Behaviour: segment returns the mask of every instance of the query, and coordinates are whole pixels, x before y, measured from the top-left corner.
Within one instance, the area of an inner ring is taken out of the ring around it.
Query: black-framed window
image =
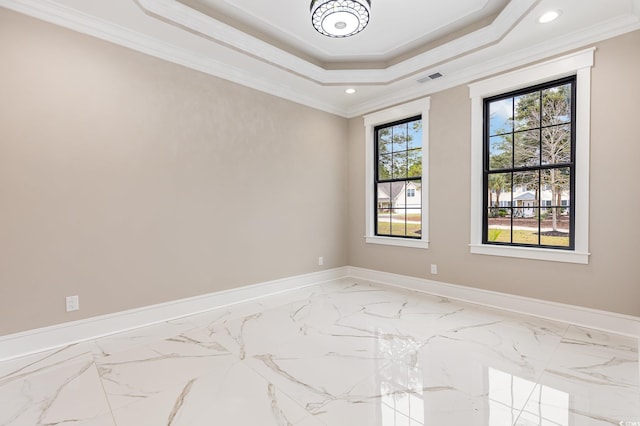
[[[422,230],[422,120],[421,115],[402,120],[374,127],[375,141],[375,235],[383,236],[420,239]]]
[[[574,205],[575,183],[575,135],[576,77],[569,77],[528,88],[484,99],[484,174],[483,243],[503,245],[564,249],[574,250],[575,242],[575,212]]]

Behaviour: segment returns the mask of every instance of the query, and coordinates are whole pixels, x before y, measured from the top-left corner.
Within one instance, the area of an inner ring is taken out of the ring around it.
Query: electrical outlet
[[[431,264],[431,274],[438,274],[437,265],[435,264]]]
[[[79,310],[79,296],[75,295],[77,296],[70,296],[66,297],[66,311],[68,312],[75,311]]]
[[[322,256],[321,255],[318,259],[318,266],[323,266],[324,264],[324,260]]]

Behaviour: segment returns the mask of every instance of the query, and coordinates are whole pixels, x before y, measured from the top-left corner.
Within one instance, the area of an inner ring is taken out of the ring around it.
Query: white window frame
[[[429,192],[429,182],[428,178],[429,172],[429,120],[430,98],[428,97],[370,114],[364,116],[365,134],[365,151],[366,159],[365,174],[366,232],[365,239],[366,243],[427,249],[429,244],[428,206]],[[375,171],[374,166],[376,161],[375,154],[375,141],[374,128],[378,126],[412,117],[421,115],[422,127],[422,157],[421,196],[422,230],[420,239],[410,238],[375,236]]]
[[[474,254],[489,255],[584,264],[589,264],[589,186],[591,70],[594,63],[595,48],[588,49],[478,82],[469,85],[471,102],[471,222],[470,251]],[[575,190],[572,202],[575,206],[575,245],[573,250],[561,250],[541,248],[492,245],[482,243],[483,215],[483,128],[484,124],[483,111],[483,99],[576,74],[576,131]]]

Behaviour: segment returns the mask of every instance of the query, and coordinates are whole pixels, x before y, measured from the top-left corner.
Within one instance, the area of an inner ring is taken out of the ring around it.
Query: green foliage
[[[389,223],[389,221],[378,221],[377,227],[378,235],[392,235],[397,236],[420,237],[421,233],[421,229],[422,225],[419,223],[405,223],[400,221],[396,222]]]
[[[565,247],[569,246],[569,235],[567,232],[566,236],[547,236],[545,235],[539,236],[536,231],[518,230],[514,230],[512,235],[508,230],[494,229],[489,229],[488,236],[488,241],[493,242],[511,243],[512,242],[522,244],[537,245],[540,238],[540,244],[550,246]],[[511,241],[511,237],[513,237],[513,241]]]
[[[412,122],[404,123],[399,125],[386,127],[379,129],[377,134],[378,144],[378,179],[383,180],[422,176],[422,160],[421,137],[422,123],[420,119]],[[414,136],[420,140],[413,140]]]
[[[488,232],[488,241],[490,241],[494,242],[499,241],[500,234],[504,233],[503,232],[503,230],[499,229],[489,229]]]
[[[499,205],[500,199],[500,194],[503,192],[509,192],[511,185],[511,175],[504,173],[500,173],[498,174],[490,174],[488,177],[489,198],[490,206]],[[492,198],[495,193],[495,200]]]

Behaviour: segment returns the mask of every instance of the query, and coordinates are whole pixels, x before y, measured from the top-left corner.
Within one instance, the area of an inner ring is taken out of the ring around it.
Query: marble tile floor
[[[400,289],[345,279],[268,297],[52,351],[0,363],[0,425],[90,425],[94,426],[199,425],[250,426],[290,425],[295,426],[445,426],[640,425],[640,377],[638,355],[638,340]]]

